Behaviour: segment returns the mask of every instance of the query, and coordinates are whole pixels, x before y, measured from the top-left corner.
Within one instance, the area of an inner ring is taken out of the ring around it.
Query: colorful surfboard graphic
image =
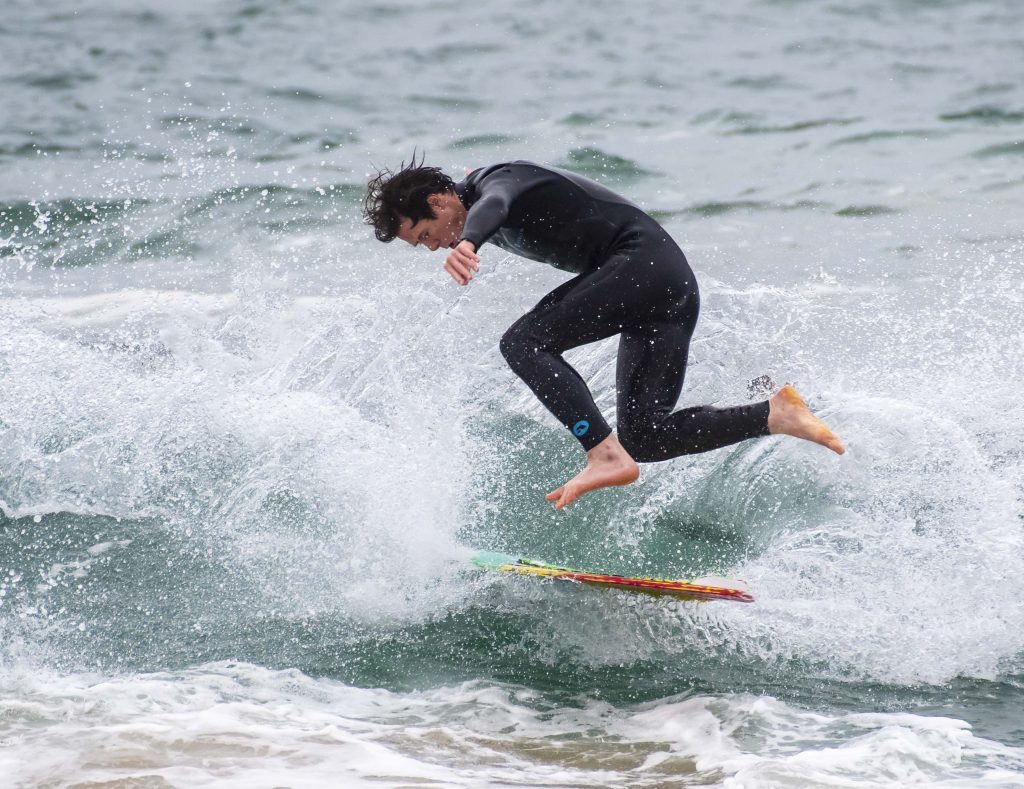
[[[688,580],[662,579],[614,575],[575,570],[517,556],[490,552],[480,552],[472,557],[473,563],[482,568],[515,574],[575,582],[595,586],[608,587],[628,591],[654,595],[665,595],[688,600],[730,600],[738,602],[753,602],[754,598],[736,582],[722,579],[698,578]]]

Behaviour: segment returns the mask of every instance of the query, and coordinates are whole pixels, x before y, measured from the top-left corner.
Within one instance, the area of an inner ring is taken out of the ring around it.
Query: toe
[[[570,486],[563,486],[562,494],[556,504],[556,509],[561,509],[572,503],[577,497],[576,493]]]

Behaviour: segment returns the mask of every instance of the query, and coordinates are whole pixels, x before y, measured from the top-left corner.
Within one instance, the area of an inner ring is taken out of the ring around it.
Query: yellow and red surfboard
[[[671,596],[679,599],[700,601],[715,600],[729,600],[737,602],[753,602],[754,598],[743,588],[740,582],[717,578],[697,578],[686,580],[620,576],[570,569],[512,555],[488,552],[480,552],[472,557],[473,563],[482,568],[528,576],[574,582],[586,585],[618,589],[624,591],[655,595]]]

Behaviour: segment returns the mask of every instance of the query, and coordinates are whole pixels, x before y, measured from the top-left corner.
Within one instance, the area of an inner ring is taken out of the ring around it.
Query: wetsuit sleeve
[[[528,191],[551,181],[556,177],[551,171],[526,163],[513,162],[499,167],[486,174],[473,185],[477,198],[469,209],[461,239],[471,241],[478,249],[505,224],[513,210],[513,204]]]
[[[483,191],[483,194],[469,210],[467,216],[461,239],[470,241],[477,250],[499,229],[508,217],[512,197],[506,183],[499,183]]]

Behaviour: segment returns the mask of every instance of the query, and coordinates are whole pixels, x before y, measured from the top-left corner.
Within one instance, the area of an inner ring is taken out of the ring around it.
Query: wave
[[[11,633],[38,627],[35,638],[74,665],[182,666],[198,657],[288,661],[316,673],[335,672],[350,682],[416,684],[440,663],[461,678],[635,689],[637,675],[649,677],[650,692],[697,679],[705,688],[748,687],[777,675],[825,682],[941,683],[956,675],[990,676],[1022,649],[1013,601],[1022,575],[1005,553],[1020,528],[1011,391],[1001,392],[998,380],[1014,381],[1018,364],[1005,339],[1021,329],[995,305],[1006,304],[1005,270],[956,279],[959,292],[918,290],[912,305],[876,288],[753,288],[726,292],[704,279],[705,326],[693,345],[685,402],[730,402],[728,380],[751,371],[807,376],[812,402],[851,444],[841,461],[777,438],[645,469],[644,483],[613,494],[597,494],[572,513],[553,513],[542,495],[579,462],[571,445],[501,363],[494,348],[500,327],[520,312],[522,267],[509,260],[453,305],[426,277],[377,266],[371,289],[357,275],[366,261],[351,260],[353,289],[304,298],[273,284],[273,264],[235,274],[236,288],[226,294],[123,292],[79,300],[58,296],[0,302],[0,500],[11,522],[6,560],[24,579],[44,576],[58,564],[50,589],[26,583],[5,593],[9,611],[66,611],[57,617],[6,618]],[[527,553],[551,561],[668,576],[712,569],[748,581],[758,600],[755,609],[669,604],[471,572],[462,559],[460,545]],[[614,401],[614,353],[595,345],[573,356],[578,370],[592,383],[599,405]],[[983,382],[998,422],[966,404],[961,381]],[[159,637],[139,639],[156,606],[123,607],[160,591]],[[965,564],[991,583],[968,589],[949,585]],[[930,309],[929,297],[953,298],[966,312]],[[977,607],[996,606],[1002,619],[976,620]],[[192,625],[221,622],[200,644]],[[872,382],[827,391],[827,380]],[[929,648],[935,632],[948,629],[943,650]],[[899,337],[899,359],[886,354],[889,339]],[[702,663],[709,648],[728,659]],[[785,314],[786,328],[763,332]],[[112,543],[95,562],[90,550]]]
[[[502,134],[479,134],[460,138],[453,141],[448,146],[450,150],[462,150],[472,148],[497,148],[506,147],[519,142],[519,140],[513,136]]]
[[[908,129],[906,130],[882,130],[844,137],[831,142],[829,146],[839,146],[859,144],[868,144],[884,140],[920,139],[924,140],[940,138],[946,136],[946,132],[924,129]]]
[[[270,183],[228,187],[174,201],[133,198],[105,199],[84,198],[43,201],[16,201],[0,203],[0,257],[17,258],[23,267],[70,268],[95,265],[109,261],[119,262],[172,257],[193,258],[211,251],[218,243],[237,237],[237,233],[253,227],[276,233],[350,222],[351,209],[362,197],[366,189],[362,184],[338,183],[300,189]],[[235,233],[224,235],[224,227],[231,227]]]
[[[883,216],[902,213],[900,209],[894,207],[881,204],[865,204],[863,205],[852,205],[839,209],[834,212],[836,216],[845,217],[865,218]]]
[[[735,200],[733,201],[715,201],[697,204],[681,210],[654,210],[649,212],[654,218],[662,221],[681,216],[715,217],[736,213],[805,211],[830,211],[839,217],[873,217],[902,213],[898,208],[880,204],[856,205],[836,208],[827,202],[803,200],[792,202],[782,202],[771,200]]]
[[[78,89],[82,84],[98,81],[98,75],[87,72],[55,72],[45,74],[33,73],[14,77],[12,81],[22,84],[33,89],[60,91],[66,91]]]
[[[659,174],[647,169],[631,159],[606,152],[597,148],[581,147],[570,150],[559,166],[583,175],[606,179],[618,183]]]
[[[851,125],[863,121],[862,117],[854,117],[850,118],[826,118],[801,121],[787,124],[775,125],[750,124],[737,129],[726,131],[725,135],[751,135],[784,134],[797,132],[826,127]]]
[[[985,105],[968,110],[943,114],[939,116],[941,120],[953,122],[962,121],[975,121],[988,125],[1024,123],[1024,111],[1011,111],[995,106]]]
[[[662,221],[681,216],[690,216],[711,217],[743,212],[762,212],[812,210],[829,209],[829,204],[821,202],[804,200],[792,202],[781,202],[770,200],[736,200],[732,201],[713,201],[695,204],[684,209],[678,210],[654,210],[647,212],[657,220]]]
[[[42,155],[48,155],[70,153],[78,153],[83,150],[82,146],[65,144],[54,142],[39,142],[33,141],[15,145],[0,145],[0,156],[19,157],[34,157]]]
[[[972,156],[979,159],[987,159],[1008,156],[1019,156],[1024,155],[1024,140],[1011,142],[996,144],[975,151]]]
[[[641,789],[667,785],[834,785],[872,787],[957,783],[1005,788],[1019,785],[1024,751],[974,734],[967,723],[952,716],[899,712],[811,712],[764,694],[673,695],[653,703],[613,706],[600,699],[555,700],[523,686],[473,682],[402,694],[353,687],[289,670],[270,670],[238,661],[209,663],[187,671],[149,673],[131,677],[64,676],[23,674],[4,678],[1,708],[11,736],[7,750],[8,774],[19,786],[87,782],[213,783],[233,788],[257,783],[364,786],[456,783],[477,786],[520,784],[527,773],[531,786],[623,787]]]
[[[571,127],[591,127],[600,122],[606,119],[606,114],[597,112],[573,112],[559,120],[560,124]]]

